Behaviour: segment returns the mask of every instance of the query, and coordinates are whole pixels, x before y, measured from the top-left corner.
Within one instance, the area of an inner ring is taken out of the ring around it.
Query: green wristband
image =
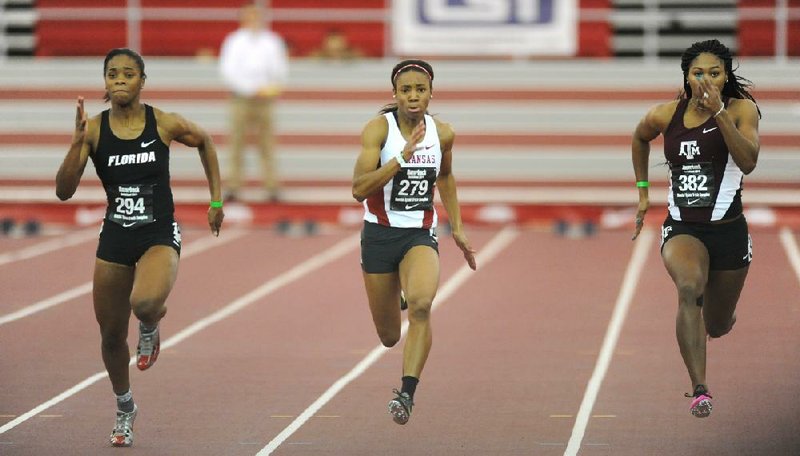
[[[650,186],[649,181],[637,181],[636,183],[636,187],[641,188],[646,188]]]
[[[223,202],[221,201],[210,201],[210,207],[213,208],[222,208],[223,206]]]

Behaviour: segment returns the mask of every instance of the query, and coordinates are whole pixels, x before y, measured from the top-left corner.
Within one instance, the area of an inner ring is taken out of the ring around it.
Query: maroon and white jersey
[[[668,196],[668,207],[670,216],[675,220],[693,222],[707,222],[734,218],[742,213],[741,193],[743,178],[743,173],[732,159],[716,120],[712,117],[702,124],[694,128],[685,127],[683,120],[689,100],[683,98],[679,103],[669,125],[664,133],[664,153],[669,169],[670,184]],[[727,104],[728,99],[724,98],[723,103]]]
[[[363,203],[365,210],[364,220],[386,226],[405,228],[433,228],[437,226],[438,219],[433,200],[436,180],[440,170],[442,153],[435,121],[431,116],[425,114],[426,133],[413,156],[404,164],[395,176],[385,186],[368,197]],[[403,149],[407,141],[402,137],[394,112],[384,113],[389,128],[385,144],[381,151],[379,167],[394,159]]]

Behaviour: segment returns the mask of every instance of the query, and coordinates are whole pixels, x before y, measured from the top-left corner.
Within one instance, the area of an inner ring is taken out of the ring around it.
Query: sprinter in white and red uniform
[[[160,347],[159,322],[167,312],[165,302],[176,280],[181,242],[180,230],[175,220],[169,173],[169,144],[174,141],[197,148],[207,177],[211,200],[207,221],[213,234],[217,236],[223,219],[218,162],[214,145],[207,133],[178,114],[168,113],[140,102],[140,94],[146,79],[144,62],[140,55],[129,49],[112,49],[104,60],[105,100],[112,102],[109,109],[89,119],[84,109],[83,98],[78,98],[73,141],[56,175],[56,193],[60,200],[68,200],[75,192],[90,157],[106,192],[108,205],[98,245],[94,270],[93,291],[94,311],[100,327],[102,357],[117,400],[116,421],[110,439],[112,446],[130,446],[133,442],[133,425],[138,410],[131,393],[128,366],[130,357],[127,339],[131,311],[139,321],[139,340],[137,346],[137,366],[141,371],[150,368],[158,357]]]
[[[438,187],[441,200],[448,215],[454,239],[472,270],[476,268],[474,252],[463,230],[452,167],[452,150],[455,134],[450,126],[426,113],[432,94],[433,68],[423,60],[405,60],[396,65],[390,74],[395,102],[383,108],[380,115],[367,123],[361,135],[362,149],[355,166],[352,191],[355,199],[364,203],[365,213],[361,244],[361,261],[365,285],[372,317],[381,342],[388,347],[394,346],[401,337],[401,311],[399,304],[402,289],[408,310],[409,328],[404,348],[402,386],[389,403],[389,411],[396,423],[405,425],[410,417],[415,390],[432,344],[430,313],[439,282],[438,242],[435,231],[438,219],[434,202],[434,190]]]
[[[734,74],[731,51],[716,39],[695,43],[684,52],[681,63],[684,91],[678,99],[652,108],[639,123],[633,135],[632,157],[639,195],[639,201],[634,238],[640,233],[649,204],[648,161],[651,141],[662,133],[664,137],[664,151],[669,171],[668,215],[662,227],[661,251],[664,264],[678,291],[678,311],[676,329],[678,344],[692,384],[690,411],[695,417],[706,417],[711,413],[712,405],[706,379],[706,337],[718,338],[728,333],[736,321],[735,309],[752,259],[752,245],[742,207],[741,196],[743,176],[753,171],[757,163],[759,148],[758,128],[760,112],[748,89],[752,85],[749,81]]]

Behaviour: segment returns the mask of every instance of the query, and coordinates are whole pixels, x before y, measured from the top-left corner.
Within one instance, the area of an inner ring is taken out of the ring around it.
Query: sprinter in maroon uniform
[[[169,172],[169,145],[173,140],[198,149],[208,182],[211,200],[207,220],[213,234],[218,235],[223,218],[218,161],[214,145],[206,132],[177,114],[164,112],[140,102],[140,94],[145,82],[145,65],[140,55],[130,49],[114,49],[107,54],[104,64],[106,100],[111,102],[111,108],[89,119],[84,110],[83,97],[78,97],[75,130],[72,143],[56,175],[56,193],[60,200],[68,200],[75,193],[87,162],[91,158],[106,192],[108,205],[99,240],[94,271],[93,292],[95,315],[100,327],[102,357],[117,399],[116,423],[111,435],[112,446],[130,446],[133,441],[133,423],[138,411],[131,394],[128,367],[130,355],[127,340],[129,320],[132,311],[139,321],[140,334],[137,349],[137,366],[141,371],[150,368],[158,357],[160,344],[158,324],[167,312],[165,302],[176,280],[181,243],[180,229],[175,219]]]
[[[757,163],[759,148],[758,127],[760,112],[749,91],[750,81],[734,74],[731,51],[715,39],[693,44],[684,52],[681,63],[684,90],[676,100],[653,107],[638,124],[632,138],[632,157],[639,195],[634,238],[640,233],[649,204],[648,161],[651,141],[662,133],[664,137],[664,152],[669,171],[668,214],[662,228],[661,247],[662,259],[678,291],[678,311],[676,329],[678,344],[692,384],[690,411],[695,417],[707,417],[711,413],[712,403],[706,380],[706,337],[718,338],[728,333],[736,321],[735,309],[752,259],[752,245],[742,207],[741,196],[743,176],[753,171]]]

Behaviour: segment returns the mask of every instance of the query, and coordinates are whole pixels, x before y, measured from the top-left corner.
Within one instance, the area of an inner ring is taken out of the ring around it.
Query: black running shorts
[[[434,229],[414,228],[403,228],[389,227],[365,221],[361,236],[361,264],[364,272],[372,274],[398,272],[400,263],[406,254],[412,247],[420,245],[432,247],[438,253],[438,240]]]
[[[662,250],[666,242],[675,236],[683,234],[695,237],[703,243],[708,251],[710,263],[709,270],[736,270],[748,266],[752,260],[752,243],[745,217],[742,215],[732,222],[718,224],[675,221],[669,215],[662,226],[661,245]]]
[[[102,260],[129,266],[134,266],[145,252],[151,247],[157,245],[166,245],[175,249],[180,256],[181,240],[180,226],[171,218],[134,228],[125,228],[116,223],[104,220],[100,234],[96,257]]]

